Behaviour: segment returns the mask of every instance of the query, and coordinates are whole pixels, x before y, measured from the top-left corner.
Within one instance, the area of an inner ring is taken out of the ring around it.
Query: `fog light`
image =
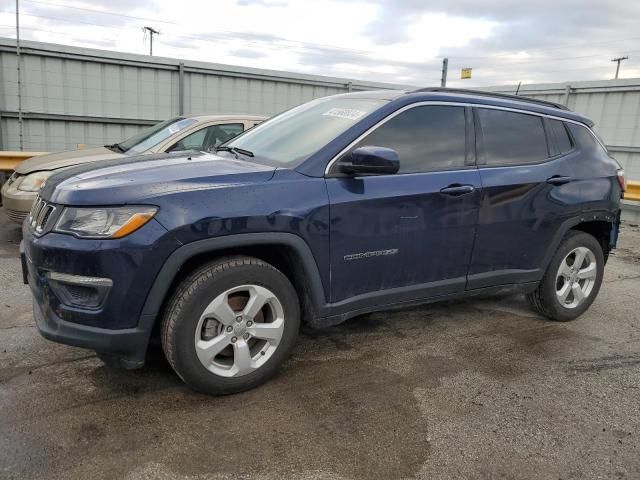
[[[111,279],[105,278],[82,276],[53,272],[49,272],[47,275],[51,289],[61,302],[65,305],[88,309],[96,309],[102,306],[107,295],[113,284]]]

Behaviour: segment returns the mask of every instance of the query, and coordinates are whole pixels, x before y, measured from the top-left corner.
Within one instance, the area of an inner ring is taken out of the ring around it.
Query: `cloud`
[[[375,42],[385,44],[410,41],[410,26],[423,16],[443,13],[451,18],[460,17],[492,22],[495,26],[486,38],[470,38],[464,46],[451,46],[444,40],[438,49],[438,57],[448,56],[453,83],[465,84],[454,79],[460,67],[470,66],[483,85],[494,83],[517,83],[519,79],[526,78],[539,82],[589,78],[608,78],[613,71],[610,59],[629,50],[634,38],[638,41],[637,20],[640,16],[640,2],[619,2],[596,0],[558,0],[552,3],[545,0],[533,0],[526,2],[515,2],[503,0],[487,0],[480,2],[473,0],[450,1],[436,0],[425,2],[418,0],[380,0],[376,19],[365,28],[364,32]]]
[[[266,53],[263,52],[256,49],[243,48],[239,48],[230,51],[229,54],[236,57],[253,59],[265,57]]]
[[[530,0],[524,3],[505,0],[374,0],[215,0],[153,0],[76,0],[67,8],[35,0],[22,2],[24,38],[90,47],[115,49],[146,54],[149,45],[143,42],[141,26],[149,25],[159,29],[162,34],[154,39],[154,51],[157,55],[247,66],[416,85],[438,84],[442,58],[449,57],[449,79],[452,86],[474,86],[525,82],[547,82],[610,78],[615,70],[610,58],[626,54],[631,55],[621,68],[622,76],[640,76],[640,47],[633,49],[638,42],[637,21],[640,16],[640,2],[614,2],[610,0]],[[13,22],[12,5],[5,3],[1,8],[0,22],[10,26]],[[473,67],[473,80],[459,80],[459,70],[463,67]],[[92,10],[107,10],[114,15]]]
[[[237,0],[237,4],[240,6],[253,6],[258,5],[268,7],[272,7],[277,6],[282,7],[286,7],[287,3],[285,1],[275,0]]]

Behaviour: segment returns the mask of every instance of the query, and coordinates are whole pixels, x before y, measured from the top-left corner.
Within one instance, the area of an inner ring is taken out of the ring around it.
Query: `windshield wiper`
[[[238,154],[239,154],[250,157],[254,157],[254,153],[248,150],[243,149],[236,147],[219,146],[215,148],[215,152],[222,151],[228,151],[233,153],[237,155]]]
[[[254,157],[254,153],[248,150],[236,147],[230,147],[233,152],[239,153],[246,156],[250,157]]]
[[[117,143],[116,143],[109,145],[105,145],[105,148],[107,148],[111,150],[116,152],[125,153],[126,151],[124,148]]]

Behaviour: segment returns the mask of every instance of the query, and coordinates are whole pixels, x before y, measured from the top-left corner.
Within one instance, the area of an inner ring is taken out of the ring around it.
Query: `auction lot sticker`
[[[329,116],[348,119],[351,120],[356,120],[366,114],[366,112],[354,109],[338,108],[332,108],[326,112],[321,115],[325,116]]]

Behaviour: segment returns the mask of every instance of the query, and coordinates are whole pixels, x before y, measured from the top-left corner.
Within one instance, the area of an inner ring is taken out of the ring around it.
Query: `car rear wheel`
[[[225,394],[243,391],[259,385],[274,375],[293,347],[299,328],[300,320],[299,305],[295,290],[285,275],[268,263],[252,257],[233,257],[219,260],[205,265],[183,280],[167,306],[162,323],[162,346],[168,361],[180,377],[194,389],[212,394]]]
[[[551,319],[559,321],[567,321],[575,319],[588,309],[597,295],[602,282],[604,266],[604,257],[601,245],[593,236],[583,232],[571,230],[563,240],[551,261],[543,278],[536,290],[527,296],[529,303],[541,314]]]

